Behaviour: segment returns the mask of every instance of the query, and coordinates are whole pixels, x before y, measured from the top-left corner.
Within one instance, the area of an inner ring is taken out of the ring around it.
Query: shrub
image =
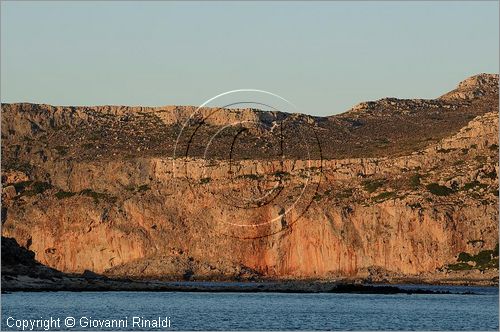
[[[460,262],[467,262],[472,260],[472,256],[468,253],[464,252],[461,252],[459,255],[457,260]]]
[[[135,191],[135,187],[132,185],[126,185],[124,188],[128,191]]]
[[[16,190],[16,192],[19,192],[25,190],[25,188],[29,187],[33,182],[34,181],[23,181],[21,182],[15,183],[14,186]]]
[[[490,172],[489,172],[484,175],[484,177],[492,179],[496,179],[497,178],[497,174],[495,170],[494,170]]]
[[[40,194],[53,187],[52,186],[52,185],[46,182],[40,182],[24,181],[26,182],[21,182],[13,185],[16,189],[16,192],[20,192],[20,196],[26,196],[30,197],[35,195]]]
[[[470,270],[474,267],[466,263],[457,263],[455,264],[450,264],[446,267],[450,270],[455,271],[466,270]]]
[[[238,176],[241,178],[253,180],[259,180],[263,178],[263,176],[262,175],[254,174],[245,174]]]
[[[273,174],[277,177],[281,177],[279,178],[290,175],[290,173],[285,171],[278,171]]]
[[[150,186],[146,184],[142,185],[138,187],[138,191],[141,192],[150,190]]]
[[[93,198],[93,199],[95,203],[99,203],[100,200],[102,200],[113,203],[116,202],[116,197],[111,196],[105,193],[102,193],[96,192],[90,189],[85,189],[81,191],[80,190],[80,195],[81,195]]]
[[[63,199],[71,197],[75,195],[77,193],[72,192],[68,192],[61,190],[60,190],[54,195],[59,199]]]
[[[498,257],[491,259],[489,262],[482,266],[483,269],[495,268],[498,269],[499,267],[499,258]]]
[[[478,254],[472,257],[478,266],[482,266],[490,262],[493,257],[493,250],[485,250],[478,253]]]
[[[211,178],[209,177],[204,178],[200,179],[200,183],[202,184],[206,184],[210,182],[211,180]]]
[[[420,174],[416,173],[417,174],[412,175],[409,180],[411,188],[416,189],[421,185],[421,178]]]
[[[451,188],[444,186],[440,185],[437,183],[431,183],[426,186],[427,190],[433,194],[439,196],[447,196],[454,192],[453,191]]]
[[[34,193],[38,194],[42,193],[47,190],[53,187],[52,186],[52,185],[46,182],[37,182],[39,181],[32,183],[31,187],[34,192]]]
[[[39,194],[40,194],[53,187],[52,186],[52,185],[46,182],[41,182],[37,181],[35,182],[29,181],[25,181],[27,182],[18,183],[14,185],[16,189],[16,191],[23,191],[21,195],[29,196],[33,196]],[[29,190],[25,190],[25,189],[29,187]]]
[[[378,188],[382,187],[385,182],[384,180],[365,180],[367,181],[363,181],[363,185],[366,191],[370,193],[371,193],[375,192]]]
[[[467,183],[463,186],[462,190],[467,191],[471,189],[477,188],[477,187],[481,188],[485,188],[488,186],[485,184],[483,184],[478,181],[475,181]]]
[[[485,156],[478,156],[474,157],[475,160],[481,163],[485,163],[487,161],[487,157]]]
[[[476,255],[472,255],[465,252],[461,252],[458,256],[457,261],[461,263],[456,264],[454,265],[463,264],[469,262],[474,262],[475,264],[474,268],[482,270],[489,268],[494,268],[498,267],[498,242],[494,250],[485,250],[481,251]],[[481,240],[473,240],[476,241],[483,241]],[[467,242],[471,243],[472,241]]]

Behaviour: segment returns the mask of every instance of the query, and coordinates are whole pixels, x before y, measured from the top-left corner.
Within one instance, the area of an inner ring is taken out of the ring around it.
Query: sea
[[[497,287],[419,286],[398,285],[407,288],[415,287],[443,291],[450,291],[455,294],[355,294],[307,293],[190,292],[14,292],[1,295],[1,330],[27,331],[32,330],[50,331],[57,330],[84,331],[120,330],[312,330],[499,330],[499,293]]]

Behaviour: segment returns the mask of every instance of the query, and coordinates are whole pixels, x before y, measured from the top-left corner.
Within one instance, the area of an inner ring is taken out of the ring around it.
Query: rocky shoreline
[[[167,292],[209,292],[288,293],[347,293],[372,294],[474,294],[469,291],[464,292],[445,290],[433,290],[428,288],[429,285],[413,285],[409,288],[398,285],[376,284],[367,284],[347,282],[312,281],[251,282],[181,282],[159,281],[146,281],[119,279],[110,279],[103,277],[94,278],[71,276],[53,277],[49,279],[37,278],[26,276],[2,278],[2,293],[20,292],[71,291],[75,292],[94,291],[144,291]]]
[[[48,267],[35,260],[33,252],[23,247],[19,246],[15,239],[2,237],[2,266],[1,287],[2,293],[21,291],[29,292],[50,291],[140,291],[191,292],[268,292],[291,293],[355,293],[378,294],[439,294],[443,291],[428,290],[427,286],[432,285],[477,286],[498,286],[498,270],[491,270],[478,273],[474,278],[470,275],[474,271],[469,271],[468,275],[459,272],[413,277],[386,278],[382,276],[378,279],[341,278],[333,280],[286,280],[266,279],[237,281],[233,280],[200,280],[190,281],[125,279],[127,278],[111,278],[88,271],[81,274],[67,274]],[[412,285],[411,289],[401,288],[401,284]]]
[[[25,274],[14,275],[2,269],[2,292],[10,292],[23,291],[27,292],[50,291],[150,291],[177,292],[265,292],[288,293],[355,293],[378,294],[440,294],[444,292],[431,290],[429,286],[477,286],[498,287],[498,275],[494,270],[484,274],[482,279],[463,278],[433,279],[401,278],[375,282],[358,279],[316,280],[270,280],[248,281],[219,281],[215,280],[193,281],[176,281],[121,279],[114,279],[92,273],[88,271],[80,275],[64,274],[58,271],[54,273],[33,275]],[[401,285],[410,287],[410,289],[401,288]]]

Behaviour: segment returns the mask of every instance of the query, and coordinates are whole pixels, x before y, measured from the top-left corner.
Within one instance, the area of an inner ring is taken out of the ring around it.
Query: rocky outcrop
[[[459,253],[485,256],[498,244],[498,91],[490,79],[478,77],[460,85],[458,89],[471,89],[478,84],[484,92],[465,102],[456,96],[427,102],[384,100],[329,119],[301,117],[278,113],[264,114],[251,110],[223,111],[200,137],[200,153],[184,141],[175,156],[170,152],[180,134],[179,125],[190,108],[132,109],[121,107],[63,108],[26,104],[4,105],[2,131],[3,235],[15,238],[21,245],[35,252],[37,261],[62,271],[79,273],[88,270],[114,277],[181,279],[332,278],[417,277],[434,273],[447,275],[458,268],[479,272],[495,268],[498,258],[491,253],[486,262],[470,261],[465,267],[459,259]],[[317,134],[307,143],[316,142],[308,159],[298,144],[296,154],[283,154],[278,158],[264,157],[266,137],[278,137],[269,130],[250,126],[219,141],[209,138],[229,121],[244,117],[258,123],[286,121],[297,132],[304,129]],[[336,137],[331,128],[340,128],[347,138],[341,150],[345,158],[328,158],[326,151]],[[441,130],[430,139],[410,135],[414,129],[432,123]],[[240,143],[250,155],[238,157],[232,148]],[[402,126],[380,131],[383,123]],[[187,138],[204,131],[196,129],[187,132]],[[377,124],[377,128],[369,142],[369,129]],[[155,132],[166,140],[153,141]],[[330,127],[348,123],[345,127]]]
[[[54,277],[59,277],[63,275],[61,272],[47,267],[35,260],[35,253],[20,246],[15,239],[2,236],[1,242],[2,274],[2,282],[12,280],[15,276],[20,275],[35,278],[39,278],[48,279]]]
[[[459,83],[458,88],[440,97],[440,99],[449,100],[460,99],[465,100],[469,100],[484,96],[490,94],[494,91],[494,87],[498,87],[499,81],[498,75],[492,75],[483,73],[471,77]]]

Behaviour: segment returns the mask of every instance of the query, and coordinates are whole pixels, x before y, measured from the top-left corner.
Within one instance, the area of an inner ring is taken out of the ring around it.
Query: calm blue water
[[[2,330],[19,330],[7,326],[7,319],[11,325],[18,319],[60,318],[60,329],[65,329],[64,319],[69,316],[74,317],[76,326],[70,330],[105,330],[99,326],[87,327],[80,325],[80,318],[84,316],[83,325],[91,319],[121,319],[127,322],[129,331],[142,329],[136,326],[132,328],[132,317],[136,316],[151,320],[168,317],[171,325],[160,330],[367,330],[499,330],[498,288],[482,288],[478,287],[456,288],[434,286],[433,289],[475,292],[479,295],[374,295],[352,294],[291,294],[269,293],[217,293],[157,292],[48,292],[40,293],[20,292],[9,294],[2,294]],[[144,330],[155,330],[151,327]],[[39,326],[36,330],[44,330]]]

